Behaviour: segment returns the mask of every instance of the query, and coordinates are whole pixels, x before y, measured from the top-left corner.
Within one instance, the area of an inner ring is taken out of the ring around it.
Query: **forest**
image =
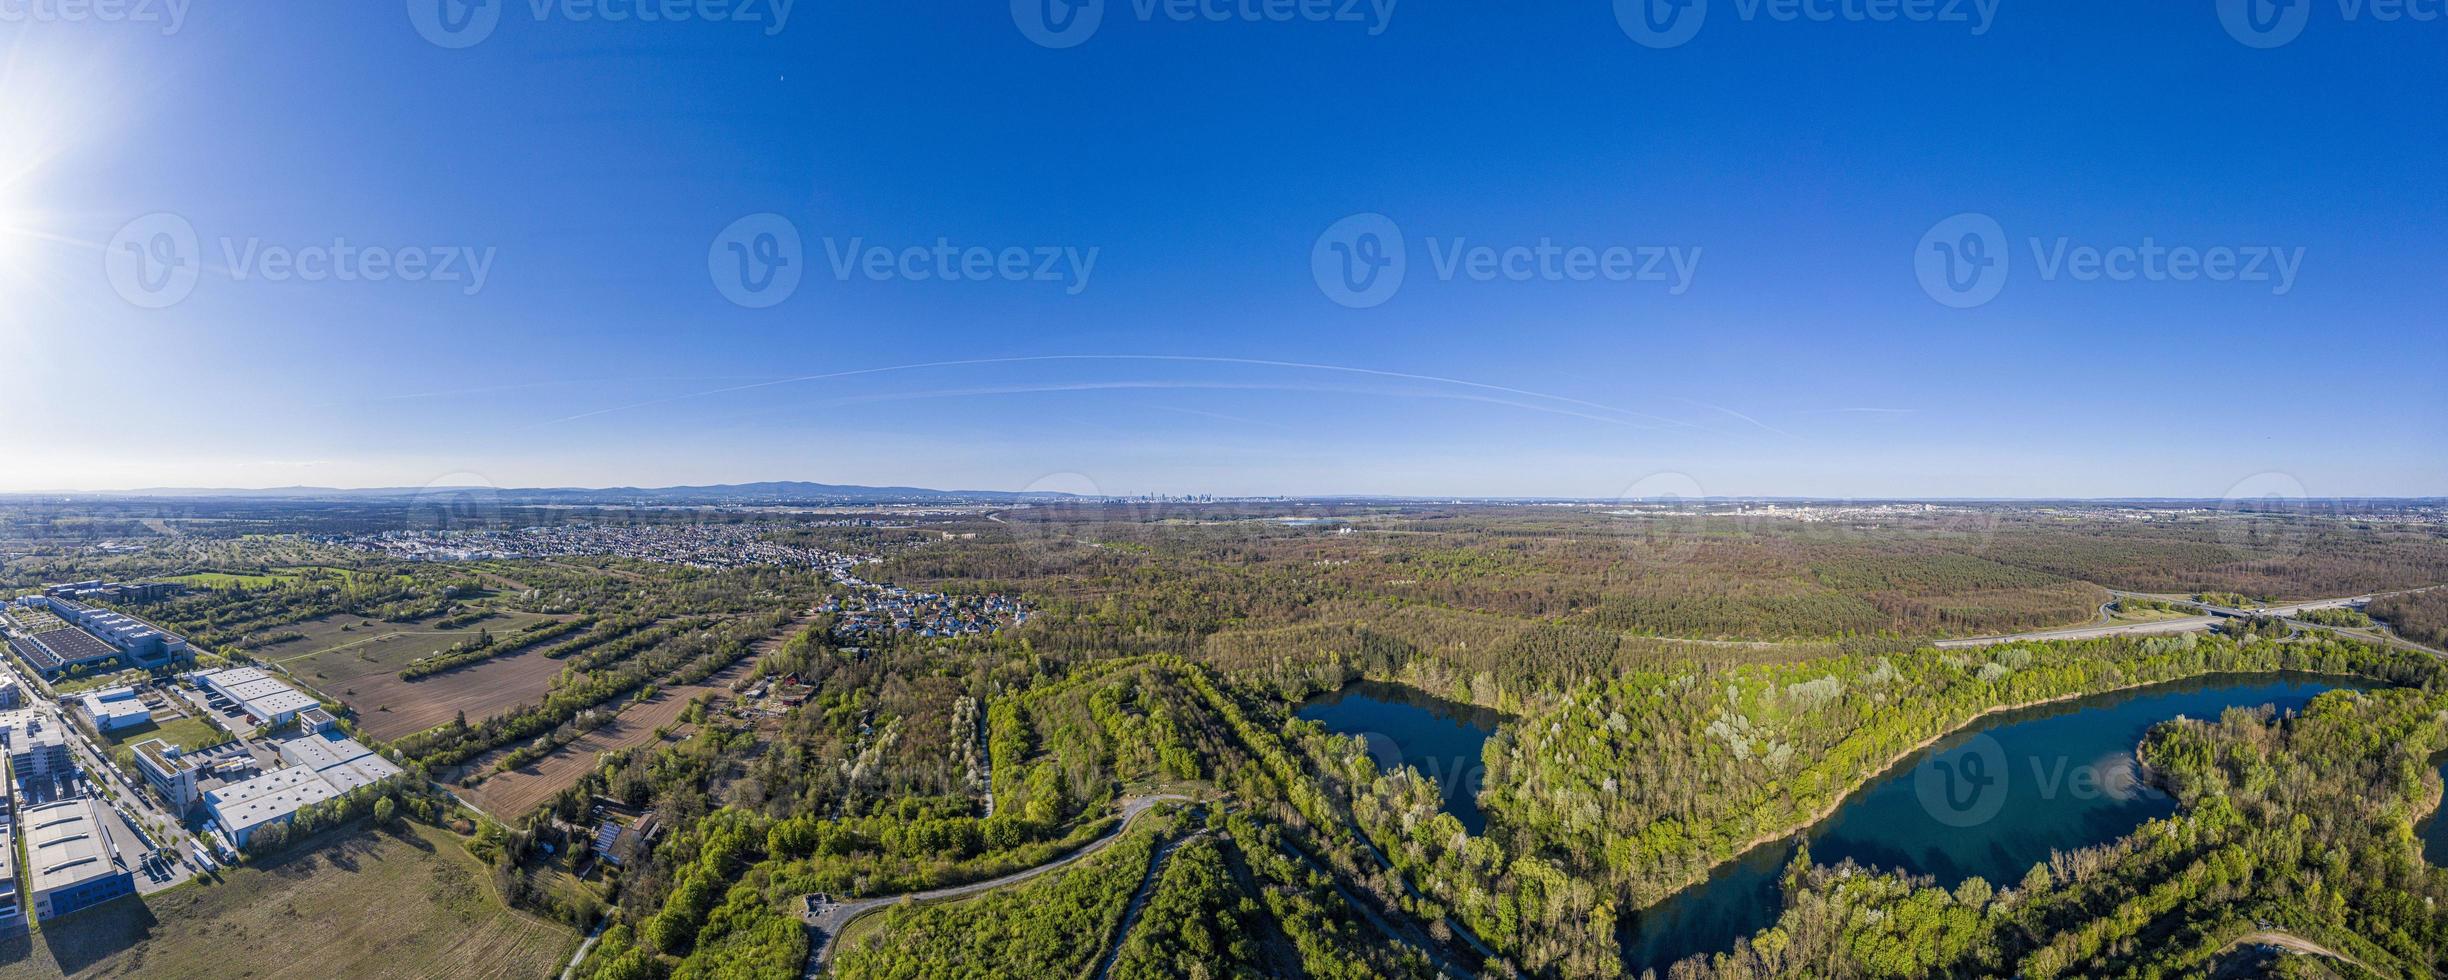
[[[529,812],[484,814],[470,831],[511,903],[600,934],[575,977],[795,977],[826,940],[837,976],[1620,976],[1619,924],[1756,844],[1790,835],[1914,749],[1991,711],[2221,672],[2302,671],[2363,677],[2387,689],[2325,696],[2300,717],[2235,716],[2153,729],[2141,756],[2180,800],[2177,815],[2004,881],[1941,888],[1893,869],[1794,862],[1776,927],[1665,971],[1677,977],[2182,974],[2225,964],[2244,935],[2279,927],[2390,973],[2440,970],[2439,872],[2422,862],[2411,831],[2440,797],[2428,754],[2448,746],[2433,659],[2271,619],[2212,632],[1936,648],[1931,640],[2093,623],[2116,589],[2270,602],[2420,588],[2448,581],[2448,530],[2421,521],[2203,516],[2100,506],[1857,507],[1827,520],[1559,505],[1134,503],[884,514],[775,532],[772,540],[881,553],[859,576],[911,590],[1022,596],[1041,612],[1019,628],[957,639],[896,631],[846,638],[808,609],[842,584],[799,567],[690,568],[615,557],[409,562],[333,549],[324,537],[384,520],[351,508],[296,516],[196,517],[184,536],[153,540],[124,512],[10,541],[21,582],[69,570],[130,578],[210,567],[183,596],[136,609],[234,660],[280,649],[282,633],[371,619],[471,631],[392,671],[429,685],[514,663],[549,664],[533,698],[388,740],[383,750],[448,789],[547,760],[661,691],[715,682],[662,727],[594,757]],[[1483,756],[1485,833],[1468,834],[1414,769],[1382,771],[1362,743],[1293,716],[1303,701],[1366,678],[1501,712]],[[663,833],[619,867],[585,857],[605,812],[652,815]],[[2448,623],[2443,590],[2384,596],[2370,615],[2420,643]],[[1023,872],[1095,845],[1093,858],[957,902],[899,903],[895,897]],[[800,919],[808,896],[886,901],[836,938],[813,934]],[[395,813],[447,824],[467,816],[422,796]],[[2186,606],[2124,597],[2114,609],[2172,617]],[[2303,618],[2341,631],[2366,625],[2341,612]],[[355,804],[315,819],[343,824],[375,818]],[[1125,805],[1177,798],[1123,826]]]

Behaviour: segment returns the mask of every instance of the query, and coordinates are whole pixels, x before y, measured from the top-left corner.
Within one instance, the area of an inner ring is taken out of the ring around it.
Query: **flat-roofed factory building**
[[[119,686],[86,693],[78,701],[97,731],[108,732],[140,726],[151,721],[153,713],[140,700],[132,687]]]
[[[183,638],[137,618],[55,595],[21,596],[0,612],[0,625],[6,625],[8,648],[43,677],[56,677],[70,669],[116,662],[139,668],[160,668],[191,654],[190,644]]]
[[[400,777],[403,769],[352,739],[326,734],[308,734],[281,741],[276,747],[282,759],[292,764],[248,780],[205,792],[204,799],[222,833],[235,845],[243,848],[260,827],[290,822],[301,809]]]
[[[190,675],[193,683],[208,694],[234,704],[257,725],[272,726],[288,723],[302,711],[318,707],[318,702],[265,671],[255,667],[233,667]]]
[[[0,882],[0,929],[12,928],[22,925],[24,909],[19,888],[15,857],[16,851],[11,826],[0,822],[0,874],[5,880]]]
[[[29,896],[38,920],[47,920],[134,893],[133,875],[104,831],[95,800],[80,797],[26,809],[19,826],[24,834]]]

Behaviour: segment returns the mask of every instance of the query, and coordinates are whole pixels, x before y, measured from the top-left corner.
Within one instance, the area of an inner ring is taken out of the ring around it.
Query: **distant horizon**
[[[1309,501],[1470,502],[1561,502],[1584,503],[1675,501],[1846,503],[2199,503],[2334,502],[2415,503],[2448,501],[2448,493],[2225,496],[2138,494],[2083,496],[1977,496],[1890,494],[1722,493],[1683,496],[1671,493],[1617,497],[1574,494],[1460,494],[1359,492],[1219,493],[1198,491],[1090,494],[987,487],[936,487],[910,483],[865,484],[796,479],[770,479],[715,483],[497,486],[483,484],[326,486],[322,485],[234,486],[159,485],[101,489],[0,490],[0,498],[79,497],[109,499],[213,499],[241,495],[263,499],[290,499],[330,495],[403,497],[476,493],[521,494],[665,494],[682,500],[688,491],[718,492],[770,487],[805,488],[808,493],[837,492],[841,495],[915,493],[952,497],[983,495],[1084,501],[1162,498],[1203,498],[1219,502]]]

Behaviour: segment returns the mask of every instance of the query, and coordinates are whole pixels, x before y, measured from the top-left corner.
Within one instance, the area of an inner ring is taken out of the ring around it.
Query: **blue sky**
[[[1825,21],[1748,0],[1709,0],[1700,31],[1670,48],[1637,43],[1608,4],[1213,5],[1196,10],[1112,0],[1069,48],[1032,41],[1033,4],[748,4],[746,21],[605,20],[631,1],[493,0],[491,29],[427,39],[435,1],[176,5],[148,0],[124,17],[0,17],[0,490],[196,485],[653,485],[774,479],[1088,491],[1616,496],[1635,491],[1842,496],[2208,496],[2281,485],[2317,496],[2448,494],[2448,271],[2448,20],[2397,20],[2319,0],[2288,43],[2257,49],[2230,35],[2213,3],[1899,4],[1969,20],[1859,20],[1869,0],[1817,0]],[[1969,228],[1995,228],[2005,261],[1994,297],[1925,287],[1918,269]],[[1334,282],[1354,214],[1404,251],[1400,287],[1355,306]],[[2087,272],[2080,256],[2151,245],[2196,256],[2188,271]],[[796,286],[740,291],[785,257]]]

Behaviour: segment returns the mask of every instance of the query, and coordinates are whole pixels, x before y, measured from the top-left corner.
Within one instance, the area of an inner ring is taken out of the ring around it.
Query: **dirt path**
[[[1125,913],[1114,936],[1100,960],[1094,976],[1096,980],[1106,980],[1154,889],[1158,884],[1171,857],[1178,848],[1194,840],[1207,836],[1208,831],[1201,830],[1166,843],[1152,858],[1141,883],[1126,907]]]
[[[2296,954],[2325,957],[2349,964],[2374,975],[2385,976],[2390,974],[2375,969],[2355,958],[2312,942],[2300,936],[2280,930],[2261,930],[2241,936],[2222,947],[2222,952],[2243,945],[2253,944],[2273,946]]]
[[[868,898],[830,905],[812,916],[804,916],[812,935],[806,978],[821,977],[828,969],[832,942],[849,924],[867,913],[904,901],[930,902],[967,897],[1019,883],[1090,857],[1121,839],[1134,820],[1158,804],[1168,802],[1190,802],[1190,797],[1174,794],[1161,794],[1125,799],[1122,806],[1121,820],[1104,836],[1064,856],[1030,868],[978,882],[934,890]]]

